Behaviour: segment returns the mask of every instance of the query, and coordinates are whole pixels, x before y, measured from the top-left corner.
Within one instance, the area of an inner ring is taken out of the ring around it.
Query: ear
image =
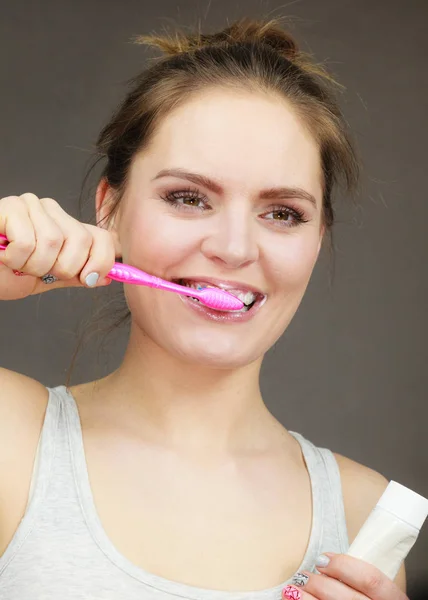
[[[113,236],[115,247],[116,257],[122,257],[122,252],[118,230],[119,220],[119,210],[116,209],[115,213],[111,215],[113,204],[113,191],[104,177],[99,183],[97,187],[95,200],[96,208],[96,221],[98,226],[109,231]]]

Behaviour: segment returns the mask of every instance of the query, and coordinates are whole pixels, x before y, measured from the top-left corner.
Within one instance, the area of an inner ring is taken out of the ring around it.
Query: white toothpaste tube
[[[394,481],[390,481],[388,486],[350,546],[347,554],[372,564],[392,580],[395,578],[404,560],[415,543],[421,528],[428,515],[428,500],[410,489]]]

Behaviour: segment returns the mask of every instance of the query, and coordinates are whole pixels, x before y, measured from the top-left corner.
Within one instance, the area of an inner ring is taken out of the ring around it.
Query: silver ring
[[[51,274],[47,274],[42,277],[41,276],[41,281],[46,284],[50,284],[55,282],[59,279],[55,276]]]

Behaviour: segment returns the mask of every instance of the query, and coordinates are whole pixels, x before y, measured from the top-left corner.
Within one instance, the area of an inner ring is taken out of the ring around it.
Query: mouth
[[[237,311],[215,311],[222,313],[245,313],[250,311],[255,305],[259,305],[266,299],[266,295],[255,287],[236,282],[229,282],[218,280],[208,279],[200,279],[202,280],[180,278],[171,281],[187,287],[196,289],[209,288],[215,288],[224,290],[238,298],[242,301],[244,305],[243,308]],[[191,301],[201,304],[198,299],[192,297]]]

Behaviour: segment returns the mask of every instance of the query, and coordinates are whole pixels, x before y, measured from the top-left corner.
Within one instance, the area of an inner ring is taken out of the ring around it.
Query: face
[[[132,165],[128,187],[115,222],[122,249],[123,262],[170,281],[211,283],[243,291],[257,291],[256,302],[245,314],[225,313],[206,310],[194,301],[170,292],[139,286],[125,285],[125,293],[134,324],[143,338],[185,362],[221,368],[235,368],[257,361],[277,340],[288,326],[302,299],[318,256],[323,232],[321,224],[322,184],[319,151],[313,139],[287,104],[273,97],[225,91],[212,91],[194,99],[171,113],[159,126],[149,149],[137,156]]]

